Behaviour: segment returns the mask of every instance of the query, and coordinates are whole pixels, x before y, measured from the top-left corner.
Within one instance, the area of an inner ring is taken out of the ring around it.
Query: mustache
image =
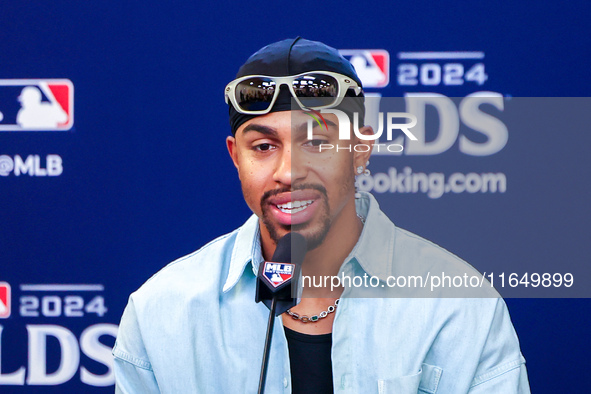
[[[268,199],[279,194],[299,190],[313,189],[319,192],[327,199],[327,191],[325,187],[317,184],[308,183],[306,184],[300,184],[290,187],[285,187],[278,189],[269,190],[263,193],[263,195],[261,198],[261,206],[264,206],[267,202]]]

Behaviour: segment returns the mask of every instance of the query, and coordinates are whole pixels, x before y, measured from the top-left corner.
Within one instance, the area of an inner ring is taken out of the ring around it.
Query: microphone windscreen
[[[272,260],[273,262],[284,263],[293,263],[297,265],[301,265],[307,251],[307,243],[304,237],[298,233],[289,232],[278,241]]]
[[[295,266],[300,268],[307,252],[307,242],[305,238],[300,234],[292,231],[291,240],[291,262],[297,265]]]

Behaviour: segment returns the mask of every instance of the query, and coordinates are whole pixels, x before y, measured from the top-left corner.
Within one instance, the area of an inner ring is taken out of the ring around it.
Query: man
[[[355,193],[354,176],[364,173],[371,151],[348,149],[322,151],[319,146],[339,143],[338,116],[326,113],[314,128],[312,140],[307,132],[311,109],[337,108],[350,115],[363,115],[361,84],[352,66],[336,50],[321,43],[298,38],[273,43],[251,56],[225,90],[233,136],[227,138],[228,151],[237,169],[245,200],[255,214],[240,228],[209,243],[201,249],[166,266],[130,297],[113,351],[119,393],[251,393],[257,390],[268,310],[262,303],[254,303],[256,276],[260,263],[271,260],[279,239],[292,230],[306,237],[309,249],[302,266],[302,276],[317,278],[340,276],[357,277],[368,275],[384,284],[388,276],[416,270],[444,269],[448,272],[476,272],[452,254],[415,235],[395,227],[381,211],[372,195]],[[389,293],[367,293],[373,297],[383,294],[382,298],[366,298],[347,285],[334,288],[304,286],[299,304],[276,319],[266,382],[266,392],[324,393],[328,392],[359,393],[529,393],[526,369],[504,302],[498,297],[466,298],[388,297]],[[373,133],[370,127],[360,127],[360,136]],[[349,143],[363,142],[357,135]]]

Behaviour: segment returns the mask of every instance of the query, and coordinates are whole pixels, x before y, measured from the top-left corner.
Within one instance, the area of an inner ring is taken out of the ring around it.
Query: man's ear
[[[366,164],[369,160],[371,153],[373,149],[375,140],[363,140],[356,137],[356,144],[369,146],[369,148],[362,147],[362,148],[355,150],[354,157],[354,166],[356,167],[361,166],[365,169]],[[363,135],[373,135],[374,132],[371,126],[365,126],[359,129],[359,133]],[[367,149],[367,152],[364,151]]]
[[[238,157],[237,149],[236,138],[232,136],[228,136],[226,140],[227,148],[230,156],[236,168],[239,169]]]

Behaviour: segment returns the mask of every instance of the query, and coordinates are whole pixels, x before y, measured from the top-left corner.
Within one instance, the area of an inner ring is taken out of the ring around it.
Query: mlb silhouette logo
[[[11,314],[11,289],[9,284],[5,282],[0,282],[0,318],[8,318]]]
[[[339,50],[340,54],[349,60],[354,67],[362,83],[364,88],[383,88],[389,84],[390,74],[390,60],[389,53],[385,50],[375,50]]]
[[[0,81],[0,131],[66,131],[72,128],[74,120],[73,108],[74,104],[74,90],[72,82],[67,79],[5,79]]]
[[[292,278],[295,267],[295,264],[285,263],[265,262],[263,275],[275,288],[283,284]]]

